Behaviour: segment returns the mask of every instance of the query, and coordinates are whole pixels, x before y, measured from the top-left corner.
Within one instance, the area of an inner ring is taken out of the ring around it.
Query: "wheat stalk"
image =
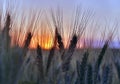
[[[71,58],[75,49],[77,42],[77,36],[75,34],[72,39],[69,47],[67,52],[66,53],[62,53],[64,54],[60,57],[62,57],[62,62],[63,60],[62,64],[62,68],[63,72],[68,71],[69,70]]]
[[[93,75],[92,77],[93,73],[93,70],[91,69],[93,69],[91,65],[92,64],[88,64],[87,69],[87,73],[86,78],[87,84],[93,84],[93,77],[92,79]]]
[[[101,80],[102,84],[112,84],[112,73],[111,69],[112,69],[110,65],[105,65],[105,67],[103,68],[102,81]]]
[[[43,66],[43,57],[41,48],[38,44],[37,49],[37,58],[36,58],[38,70],[40,74],[39,73],[40,79],[40,80],[44,79],[44,75]]]
[[[89,53],[87,52],[89,51],[86,51],[83,56],[82,61],[80,64],[77,60],[77,74],[78,72],[77,84],[81,83],[79,84],[85,84],[85,76],[87,63]]]
[[[99,70],[101,64],[106,51],[108,47],[108,42],[107,40],[103,47],[99,55],[98,54],[98,58],[96,62],[94,68],[94,70],[93,81],[94,79],[93,84],[96,84],[98,80],[98,76]]]

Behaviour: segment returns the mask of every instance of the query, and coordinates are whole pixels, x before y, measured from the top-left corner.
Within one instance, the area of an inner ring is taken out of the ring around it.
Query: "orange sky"
[[[31,38],[30,48],[36,48],[37,46],[38,43],[40,45],[42,49],[49,49],[53,47],[54,40],[53,37],[52,37],[49,35],[43,35],[41,36],[33,36],[32,40]]]

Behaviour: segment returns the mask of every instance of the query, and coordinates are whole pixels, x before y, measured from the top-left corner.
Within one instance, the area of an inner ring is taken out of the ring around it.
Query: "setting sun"
[[[44,35],[40,36],[35,36],[31,39],[30,48],[35,49],[39,43],[39,45],[40,45],[42,49],[48,50],[52,48],[53,46],[53,38],[49,35]]]

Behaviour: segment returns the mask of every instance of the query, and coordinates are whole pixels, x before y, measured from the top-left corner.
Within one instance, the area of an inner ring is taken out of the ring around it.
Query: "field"
[[[108,42],[107,40],[103,47],[104,48],[100,48],[92,49],[94,48],[79,49],[75,49],[75,44],[70,45],[71,47],[62,50],[62,48],[56,49],[53,47],[52,49],[48,50],[44,50],[38,45],[37,49],[29,49],[27,39],[24,48],[21,48],[17,46],[11,48],[9,43],[6,47],[4,40],[1,42],[2,46],[1,44],[0,59],[1,57],[0,63],[1,67],[0,68],[0,84],[101,84],[119,84],[119,80],[120,74],[119,70],[120,66],[119,59],[119,49],[116,49],[108,48]],[[70,42],[75,43],[77,42],[72,42],[72,41]]]
[[[53,46],[49,49],[46,50],[42,48],[41,47],[38,42],[36,49],[31,49],[29,46],[33,35],[34,34],[30,31],[29,30],[25,36],[26,37],[23,46],[18,46],[20,45],[16,43],[14,46],[11,46],[11,38],[9,32],[10,34],[11,26],[11,18],[9,14],[6,17],[5,25],[4,26],[3,30],[0,31],[0,84],[119,84],[120,82],[120,53],[120,49],[112,48],[109,46],[113,36],[114,32],[110,32],[107,38],[108,39],[104,38],[105,34],[103,35],[103,39],[100,41],[103,41],[103,44],[101,48],[95,48],[91,47],[92,43],[88,44],[88,45],[81,48],[77,48],[77,44],[79,39],[79,36],[82,36],[84,33],[84,29],[87,25],[89,15],[87,11],[88,18],[86,15],[82,20],[82,24],[79,24],[79,20],[76,20],[77,16],[75,19],[75,23],[73,27],[72,35],[68,35],[70,36],[68,44],[70,44],[66,47],[65,48],[64,43],[61,34],[64,33],[59,31],[59,27],[61,27],[61,20],[62,19],[58,18],[59,21],[54,22],[55,26],[54,35]],[[78,27],[79,32],[75,30],[77,30]],[[56,22],[58,22],[58,26],[57,24]]]

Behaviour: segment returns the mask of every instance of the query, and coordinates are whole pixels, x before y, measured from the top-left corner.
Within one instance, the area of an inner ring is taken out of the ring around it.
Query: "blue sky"
[[[75,5],[79,5],[79,4],[83,6],[83,8],[86,7],[93,9],[96,9],[94,10],[99,11],[103,13],[109,14],[115,16],[119,16],[120,14],[120,9],[119,11],[120,6],[119,3],[120,5],[120,0],[0,0],[0,3],[3,4],[3,2],[8,1],[13,2],[11,1],[16,1],[19,6],[20,2],[22,2],[22,6],[24,5],[26,7],[32,6],[36,7],[40,7],[44,8],[49,7],[55,7],[56,5],[60,5],[62,7],[67,9],[65,10],[71,10],[71,7],[72,9]]]
[[[70,8],[71,7],[74,5],[79,4],[81,4],[87,7],[88,7],[104,10],[108,10],[115,13],[120,13],[120,9],[119,11],[120,6],[119,3],[120,5],[120,0],[0,0],[0,2],[2,5],[4,1],[11,1],[9,2],[15,1],[19,3],[19,2],[23,2],[24,5],[26,5],[30,4],[32,7],[32,5],[39,6],[43,6],[44,7],[49,6],[53,6],[57,4],[59,4],[65,7],[65,6]]]

